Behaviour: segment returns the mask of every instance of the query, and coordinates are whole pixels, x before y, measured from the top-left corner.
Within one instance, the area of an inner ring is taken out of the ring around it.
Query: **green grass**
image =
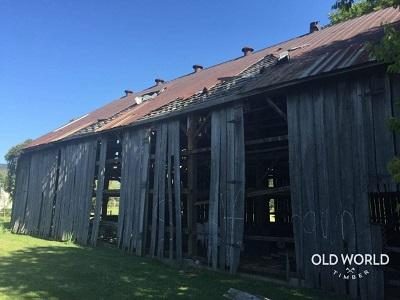
[[[221,299],[223,294],[231,287],[267,297],[275,300],[280,299],[331,299],[324,293],[312,290],[293,289],[266,282],[197,269],[171,267],[150,259],[128,255],[118,249],[102,247],[92,248],[80,247],[71,243],[64,243],[44,240],[26,236],[12,234],[3,229],[0,233],[0,299],[141,299],[184,299],[188,298],[199,299]]]

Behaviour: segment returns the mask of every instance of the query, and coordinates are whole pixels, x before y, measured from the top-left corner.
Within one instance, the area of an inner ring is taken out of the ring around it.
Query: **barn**
[[[364,299],[381,299],[399,284],[400,248],[400,192],[387,170],[387,164],[400,150],[400,138],[386,126],[389,118],[400,116],[400,76],[386,73],[386,66],[371,57],[369,45],[383,37],[385,23],[396,26],[400,20],[400,10],[388,8],[332,26],[321,27],[318,22],[311,23],[309,33],[257,51],[245,46],[240,57],[209,67],[194,65],[190,73],[169,81],[156,79],[154,85],[140,92],[126,90],[123,96],[36,139],[26,148],[18,161],[15,198],[11,224],[13,232],[57,240],[70,240],[80,244],[93,246],[110,243],[132,254],[182,262],[189,261],[234,273],[239,271],[278,277],[303,286],[319,288]],[[372,255],[373,263],[368,264],[318,262],[318,258],[340,257],[346,254]],[[378,263],[382,253],[390,257],[390,264]]]

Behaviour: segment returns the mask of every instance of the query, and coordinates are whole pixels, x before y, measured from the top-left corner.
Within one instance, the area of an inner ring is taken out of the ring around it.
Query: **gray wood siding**
[[[181,197],[180,162],[181,157],[180,152],[180,126],[179,121],[170,121],[170,122],[158,124],[155,129],[156,147],[155,154],[152,207],[150,251],[150,255],[154,257],[163,258],[167,257],[178,260],[182,259],[182,250]]]
[[[120,211],[118,222],[118,246],[130,252],[140,255],[147,253],[155,257],[181,260],[182,256],[181,191],[180,166],[180,125],[178,120],[164,123],[157,124],[153,130],[154,135],[149,128],[137,129],[125,132],[122,143],[123,147],[122,158],[121,185]],[[150,160],[150,141],[155,138],[155,151],[154,156],[152,186],[150,184],[150,169],[152,164]],[[147,235],[150,228],[149,240],[147,244]]]
[[[382,253],[382,234],[379,226],[369,224],[368,192],[378,189],[395,187],[387,170],[387,164],[395,153],[395,141],[393,133],[387,128],[387,121],[393,114],[393,106],[394,98],[390,92],[392,88],[388,79],[371,77],[358,79],[325,82],[308,86],[294,90],[287,96],[288,120],[292,211],[295,241],[297,270],[299,277],[305,280],[308,286],[319,287],[343,293],[347,285],[349,293],[355,297],[359,292],[362,299],[381,299],[383,292],[383,274],[380,268],[366,266],[371,274],[360,280],[345,281],[332,276],[334,267],[324,266],[314,266],[310,260],[313,253],[333,253],[339,255],[343,253]]]
[[[245,165],[244,148],[243,113],[242,105],[238,105],[218,110],[212,112],[211,121],[211,184],[210,189],[208,243],[208,262],[215,268],[219,267],[222,269],[228,268],[231,272],[236,272],[239,265],[240,255],[243,239],[244,207],[244,196],[245,176],[244,169]]]
[[[57,150],[53,149],[25,155],[18,161],[16,198],[13,210],[12,223],[12,232],[28,234],[45,237],[49,237],[51,232],[51,225],[54,199],[55,195],[57,168]]]
[[[119,214],[118,225],[118,246],[130,252],[134,252],[138,255],[142,255],[144,250],[145,222],[145,216],[147,213],[146,206],[148,186],[149,160],[149,156],[150,130],[146,129],[126,131],[122,140],[122,159],[121,182],[121,188]]]
[[[24,154],[19,160],[17,171],[17,183],[16,198],[13,205],[12,218],[12,232],[21,233],[62,240],[70,239],[84,245],[88,242],[90,210],[91,206],[96,154],[96,140],[89,140],[83,143],[66,145],[60,149],[56,148]]]
[[[71,144],[61,148],[61,153],[59,169],[59,177],[54,216],[54,238],[61,240],[72,240],[84,245],[88,244],[90,219],[90,210],[92,203],[92,198],[96,157],[97,140],[88,140],[78,144]]]
[[[28,190],[29,177],[30,163],[31,160],[29,155],[24,155],[19,158],[17,166],[16,177],[16,183],[15,198],[13,202],[11,220],[11,231],[15,233],[21,233],[25,232],[25,215]]]

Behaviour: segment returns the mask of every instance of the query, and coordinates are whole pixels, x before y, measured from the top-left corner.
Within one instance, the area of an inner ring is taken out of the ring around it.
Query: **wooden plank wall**
[[[84,245],[88,244],[89,235],[90,215],[90,211],[92,204],[92,198],[96,157],[97,140],[88,140],[78,144],[70,144],[61,148],[58,184],[54,215],[53,219],[54,227],[53,237],[60,240],[71,240]]]
[[[150,255],[154,257],[182,260],[182,235],[181,192],[180,165],[181,154],[180,151],[180,124],[178,120],[158,124],[155,129],[156,143],[152,202],[151,223]]]
[[[25,219],[26,203],[28,194],[29,172],[30,168],[31,156],[29,155],[22,155],[18,161],[16,175],[16,183],[15,200],[13,201],[11,219],[11,231],[14,233],[25,233]]]
[[[20,233],[61,240],[72,240],[84,245],[88,243],[90,224],[90,212],[92,201],[97,141],[92,139],[78,144],[69,144],[59,148],[55,147],[22,155],[18,162],[16,190],[16,198],[13,204],[12,219],[12,232]]]
[[[147,213],[147,199],[149,166],[150,142],[150,130],[145,128],[125,132],[122,141],[122,159],[121,182],[121,187],[118,226],[118,246],[130,252],[135,253],[142,256],[144,250],[145,222],[145,216]]]
[[[228,269],[232,272],[236,272],[239,263],[243,237],[244,207],[244,188],[245,184],[244,171],[245,164],[244,149],[243,112],[243,106],[239,105],[217,110],[212,112],[211,121],[211,178],[209,212],[208,249],[208,262],[214,268]]]
[[[292,209],[296,254],[296,260],[298,276],[305,281],[307,286],[320,287],[342,293],[346,290],[353,297],[359,296],[363,299],[383,299],[383,271],[376,267],[366,267],[371,274],[360,280],[345,280],[333,277],[333,267],[326,266],[318,267],[311,264],[311,256],[316,253],[333,253],[339,255],[343,253],[382,253],[382,233],[380,227],[369,224],[368,193],[385,184],[389,187],[391,179],[386,168],[388,162],[395,153],[395,142],[393,134],[387,129],[387,120],[393,113],[393,97],[391,93],[390,80],[383,77],[353,78],[351,80],[329,81],[296,89],[289,94],[287,103],[288,113],[289,147]],[[356,270],[365,270],[364,266]]]
[[[179,139],[180,129],[179,121],[171,121],[155,125],[152,136],[150,129],[145,128],[128,131],[124,134],[123,141],[120,210],[118,228],[119,247],[139,255],[147,253],[155,257],[181,260],[182,256],[182,242],[180,172],[180,143]],[[150,139],[156,139],[156,144],[154,158],[154,178],[150,181]],[[146,240],[148,230],[150,230],[150,241],[148,246]],[[153,182],[152,187],[148,182]]]
[[[53,204],[55,195],[57,171],[58,151],[54,149],[37,152],[22,156],[18,163],[17,180],[17,187],[15,204],[13,210],[12,230],[16,233],[21,233],[44,237],[49,237],[51,232],[51,227]]]

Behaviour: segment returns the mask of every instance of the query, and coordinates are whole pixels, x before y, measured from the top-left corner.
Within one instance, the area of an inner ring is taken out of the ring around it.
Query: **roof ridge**
[[[299,56],[305,58],[303,54],[308,53],[322,47],[330,47],[336,43],[342,43],[344,47],[348,47],[351,39],[362,33],[373,30],[383,23],[392,23],[400,21],[400,15],[399,10],[391,8],[384,8],[359,17],[348,20],[337,24],[326,26],[318,32],[303,34],[262,48],[249,55],[237,57],[212,65],[199,72],[194,72],[182,75],[167,81],[163,85],[167,87],[167,91],[145,105],[135,105],[134,97],[150,91],[156,86],[149,87],[131,95],[113,100],[91,111],[88,116],[71,124],[67,124],[60,130],[56,132],[50,132],[33,141],[30,147],[57,141],[65,138],[83,130],[89,130],[98,123],[98,119],[106,120],[115,119],[107,125],[102,125],[100,130],[105,130],[116,127],[121,127],[134,122],[162,108],[167,106],[178,98],[190,99],[206,86],[211,91],[219,86],[220,78],[225,77],[239,76],[247,72],[251,73],[257,69],[252,70],[253,66],[259,64],[269,55],[276,55],[281,52],[296,48],[301,45],[308,45],[306,49],[296,51],[292,58]],[[266,73],[258,81],[263,84],[269,80],[269,84],[275,84],[279,81],[292,80],[301,75],[301,69],[310,68],[310,60],[295,60],[284,64],[280,64],[279,68],[273,67],[275,71],[269,77]],[[342,51],[337,51],[332,54],[335,58],[328,62],[326,67],[322,65],[317,66],[322,72],[331,71],[340,67],[344,64],[348,67],[352,64],[360,63],[367,59],[363,51],[357,52],[355,48],[350,54],[352,56],[351,63],[342,60]],[[193,75],[190,79],[178,81]],[[318,74],[311,69],[313,76]],[[120,118],[126,115],[125,119]]]
[[[340,25],[341,26],[345,24],[361,18],[366,18],[367,16],[391,9],[391,6],[386,8],[382,8],[363,15],[334,24],[327,24],[322,27],[321,30],[311,33],[307,33],[276,43],[259,49],[254,51],[251,55],[253,55],[278,46],[312,34],[316,33],[332,28],[336,27]],[[204,67],[203,71],[211,69],[230,62],[245,58],[245,56],[237,56],[239,57],[232,58],[225,61],[208,66]],[[165,81],[165,84],[167,84],[188,76],[196,74],[195,72],[185,74],[181,75],[170,80]],[[137,93],[141,93],[153,87],[155,87],[151,86]]]

